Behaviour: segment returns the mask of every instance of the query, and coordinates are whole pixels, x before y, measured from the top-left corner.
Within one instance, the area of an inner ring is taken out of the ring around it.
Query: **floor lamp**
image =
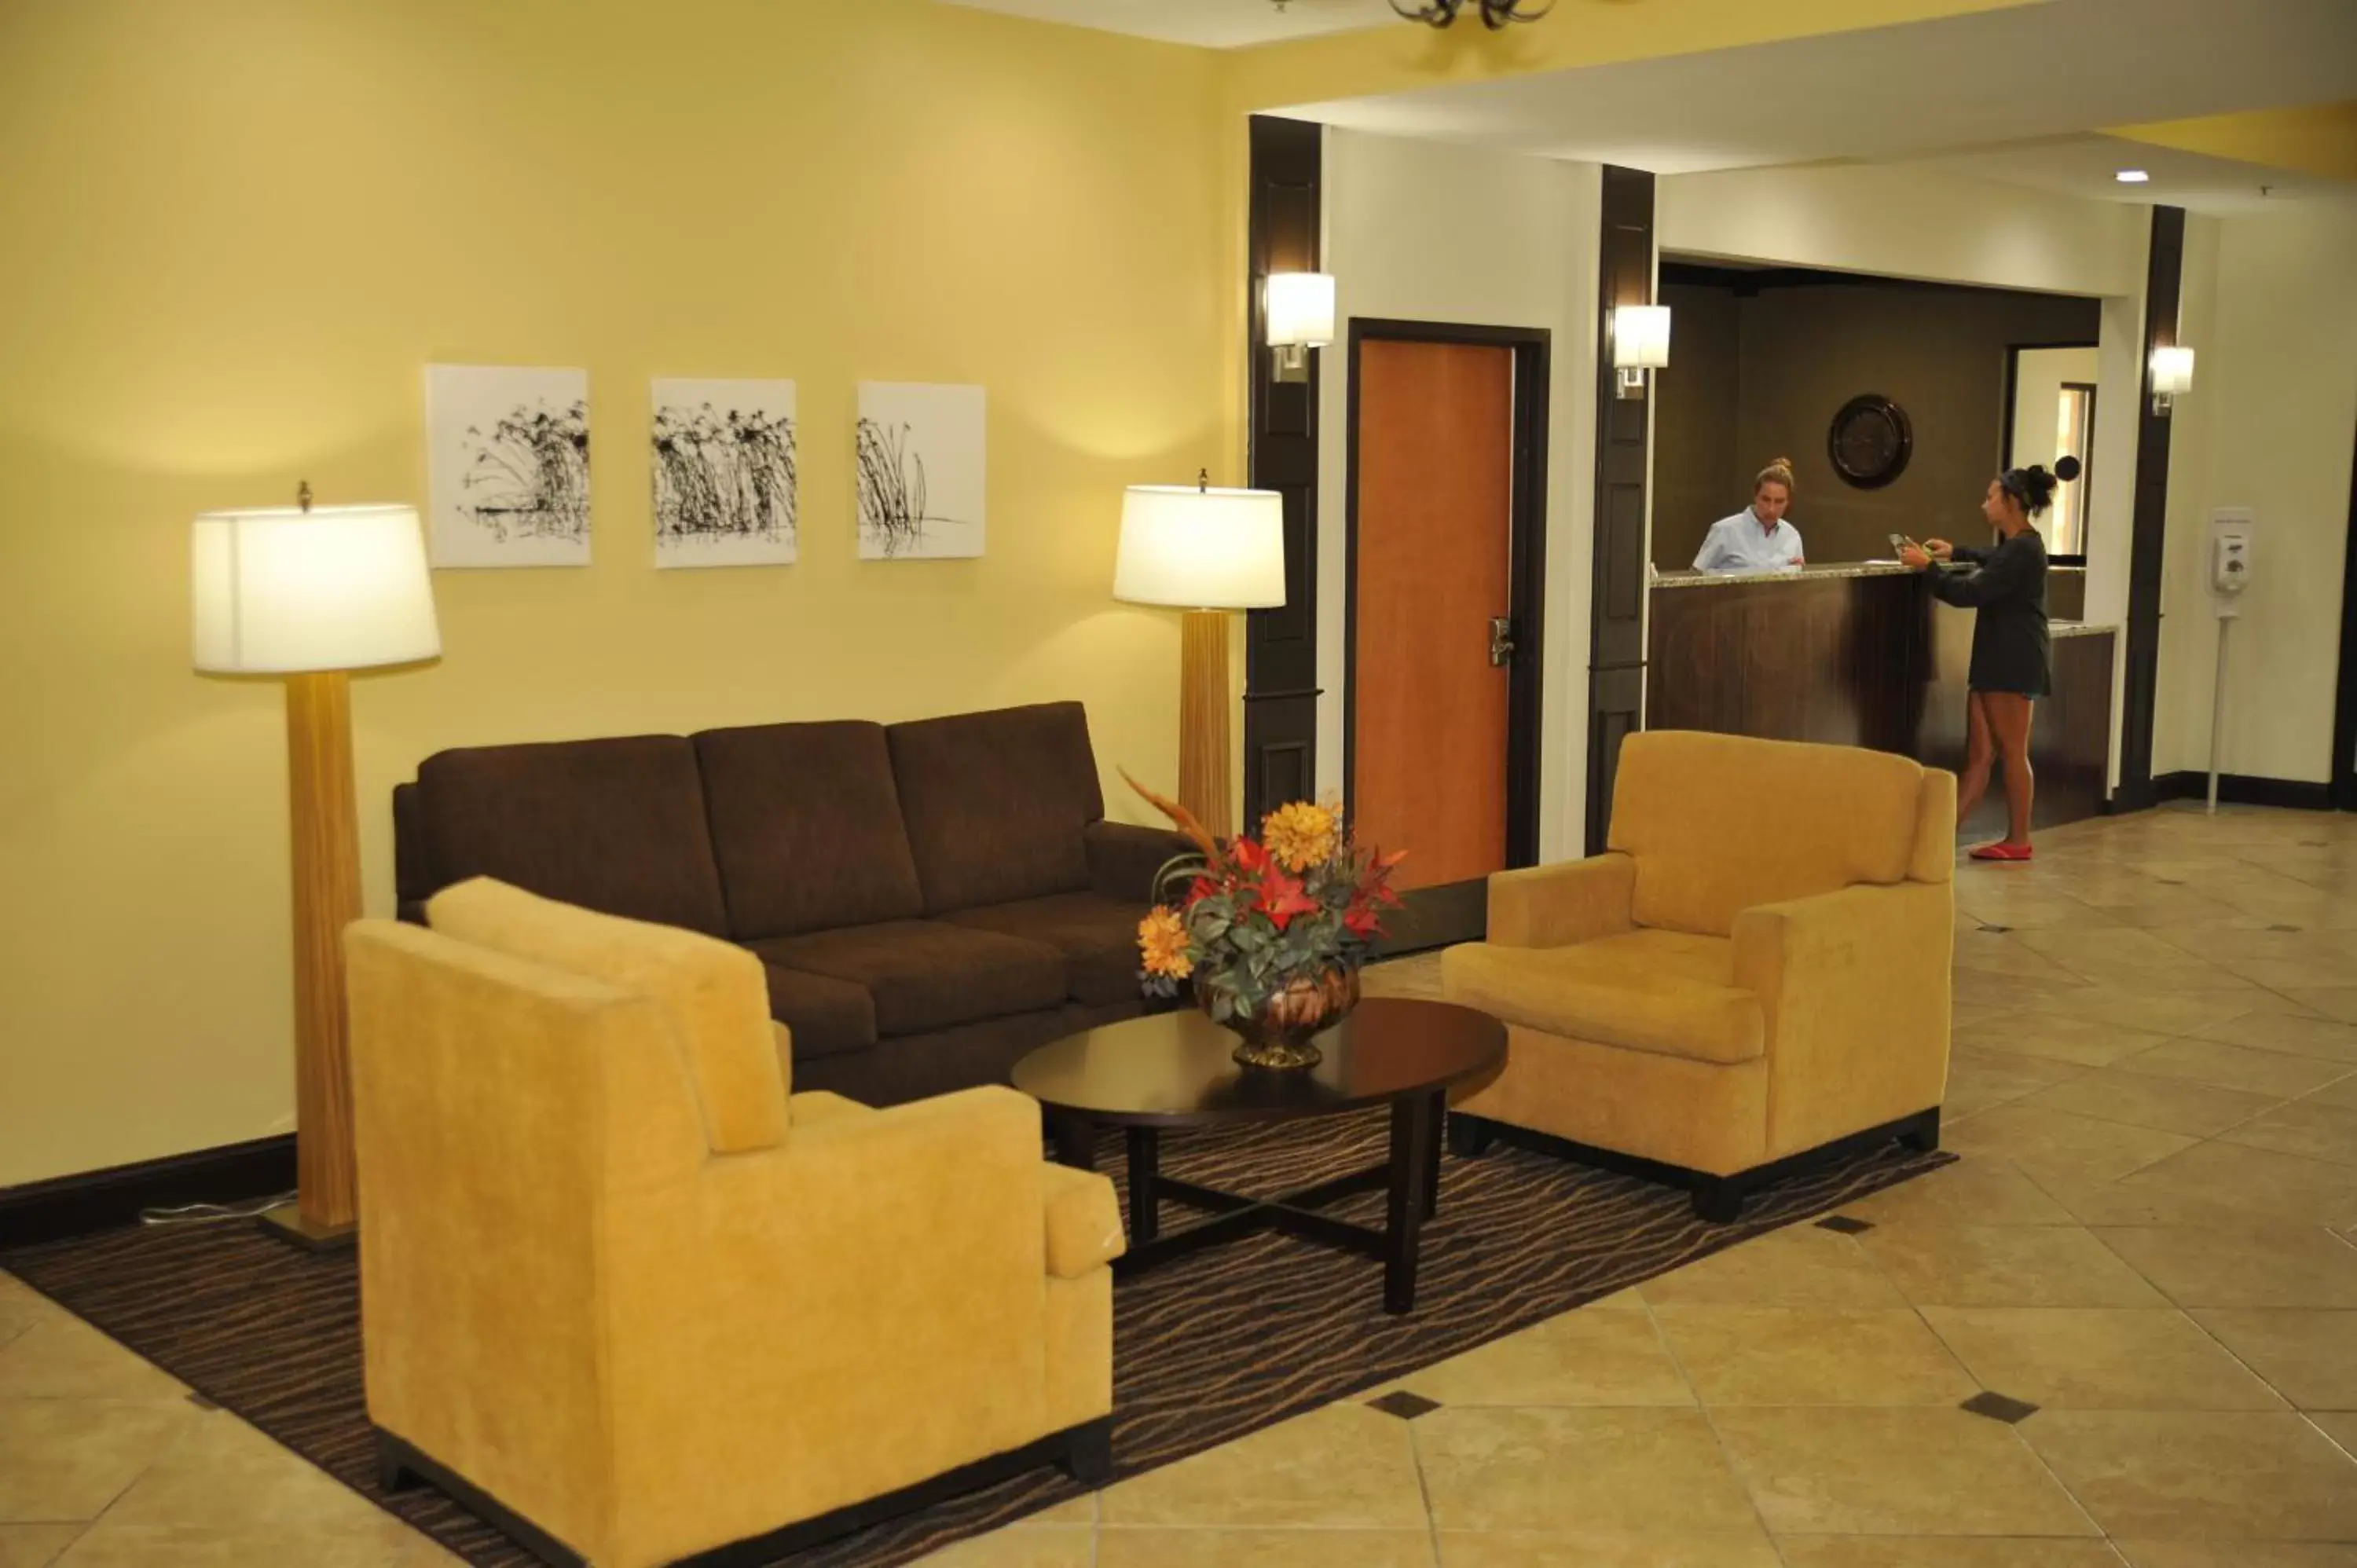
[[[1125,491],[1114,591],[1116,598],[1128,602],[1182,608],[1178,800],[1217,837],[1233,833],[1228,612],[1281,607],[1286,602],[1282,499],[1278,492],[1211,488],[1205,474],[1194,486],[1135,486]]]
[[[284,678],[286,704],[292,843],[298,1197],[262,1217],[279,1234],[315,1249],[350,1243],[356,1233],[357,1212],[341,932],[361,912],[348,671],[432,659],[440,651],[428,567],[415,511],[399,504],[312,508],[307,484],[296,507],[206,513],[194,520],[191,541],[194,664],[200,672]]]

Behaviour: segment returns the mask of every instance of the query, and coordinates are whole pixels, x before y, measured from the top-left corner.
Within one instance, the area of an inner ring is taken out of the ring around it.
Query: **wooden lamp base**
[[[1181,633],[1180,718],[1178,800],[1215,838],[1224,839],[1234,833],[1231,744],[1228,613],[1221,610],[1189,610],[1183,615]]]
[[[354,1244],[357,1233],[357,1207],[342,932],[361,912],[348,674],[337,671],[290,674],[285,680],[292,844],[298,1198],[264,1213],[260,1220],[272,1234],[315,1250]]]

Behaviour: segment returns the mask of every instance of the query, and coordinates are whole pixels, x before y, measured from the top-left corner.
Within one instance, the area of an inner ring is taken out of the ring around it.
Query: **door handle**
[[[1507,617],[1491,617],[1490,620],[1489,662],[1494,667],[1504,667],[1510,664],[1516,649],[1512,618]]]

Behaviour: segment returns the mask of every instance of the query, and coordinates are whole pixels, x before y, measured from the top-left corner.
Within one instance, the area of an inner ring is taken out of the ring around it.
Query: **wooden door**
[[[1349,802],[1360,834],[1381,846],[1409,851],[1394,882],[1403,890],[1476,892],[1489,875],[1508,865],[1511,667],[1492,659],[1492,619],[1512,616],[1515,349],[1506,345],[1368,338],[1360,344],[1357,360]],[[1456,932],[1432,931],[1431,940],[1454,940]]]

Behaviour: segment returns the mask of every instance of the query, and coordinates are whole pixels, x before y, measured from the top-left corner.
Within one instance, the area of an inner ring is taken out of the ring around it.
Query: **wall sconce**
[[[2190,391],[2193,381],[2195,352],[2190,346],[2157,347],[2151,351],[2149,371],[2152,392],[2152,413],[2158,417],[2169,417],[2176,395]]]
[[[1333,340],[1335,319],[1335,285],[1332,275],[1316,273],[1271,273],[1266,279],[1265,306],[1267,341],[1275,351],[1275,381],[1305,383],[1308,379],[1308,349],[1326,346]]]
[[[1645,305],[1616,306],[1612,316],[1613,363],[1618,372],[1618,396],[1628,400],[1645,396],[1647,371],[1666,367],[1669,362],[1671,311],[1667,306]]]

